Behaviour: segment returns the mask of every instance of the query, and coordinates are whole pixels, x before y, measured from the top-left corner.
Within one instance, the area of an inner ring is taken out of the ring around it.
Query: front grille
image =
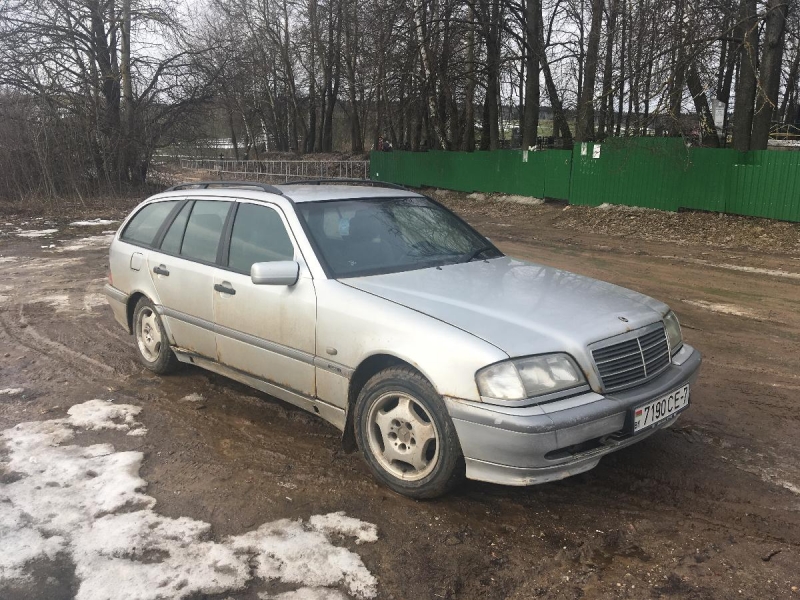
[[[605,390],[617,389],[630,386],[644,381],[656,376],[670,364],[670,354],[665,331],[662,325],[654,329],[648,327],[646,332],[636,337],[614,344],[593,349],[592,354]]]

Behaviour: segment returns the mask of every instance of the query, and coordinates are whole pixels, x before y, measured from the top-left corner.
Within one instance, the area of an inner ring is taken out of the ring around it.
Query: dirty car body
[[[136,337],[143,363],[157,371],[172,358],[216,371],[322,416],[358,443],[375,475],[396,491],[420,498],[445,493],[460,476],[502,484],[527,485],[559,479],[593,468],[605,454],[639,441],[672,423],[689,404],[690,389],[701,363],[700,353],[682,341],[678,320],[664,303],[621,287],[545,266],[509,258],[448,210],[416,192],[394,188],[323,184],[242,187],[201,185],[180,187],[149,199],[136,208],[118,230],[110,249],[110,281],[105,290],[117,321]]]

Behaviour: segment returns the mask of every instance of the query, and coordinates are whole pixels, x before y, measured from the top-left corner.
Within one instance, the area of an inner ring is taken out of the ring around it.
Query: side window
[[[167,253],[174,254],[179,254],[186,226],[193,203],[189,201],[181,210],[169,228],[161,244],[161,250]]]
[[[231,269],[249,274],[253,263],[286,260],[292,260],[294,256],[294,249],[280,216],[275,210],[269,207],[245,203],[241,203],[237,212],[233,227],[230,248],[228,265]]]
[[[152,243],[159,229],[164,221],[178,203],[178,201],[166,201],[162,202],[156,202],[145,206],[131,219],[121,236],[123,240],[149,245]]]
[[[192,259],[213,263],[216,259],[218,246],[225,220],[231,204],[230,202],[216,201],[196,201],[189,217],[180,252],[181,256]]]

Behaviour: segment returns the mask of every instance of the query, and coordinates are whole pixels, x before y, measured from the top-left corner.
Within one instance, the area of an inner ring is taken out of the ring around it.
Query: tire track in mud
[[[54,358],[54,356],[68,357],[74,361],[90,374],[96,373],[88,367],[101,370],[109,375],[117,375],[116,370],[110,366],[94,359],[87,355],[72,349],[41,334],[28,322],[24,312],[24,305],[19,305],[18,314],[19,316],[16,323],[9,323],[8,311],[0,312],[0,324],[8,337],[35,352]]]

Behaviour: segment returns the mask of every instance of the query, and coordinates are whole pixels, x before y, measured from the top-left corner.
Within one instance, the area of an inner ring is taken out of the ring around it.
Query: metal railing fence
[[[184,169],[205,170],[210,172],[213,178],[228,179],[248,179],[280,181],[287,182],[294,179],[369,179],[369,160],[238,160],[188,159],[182,158],[179,165]]]

